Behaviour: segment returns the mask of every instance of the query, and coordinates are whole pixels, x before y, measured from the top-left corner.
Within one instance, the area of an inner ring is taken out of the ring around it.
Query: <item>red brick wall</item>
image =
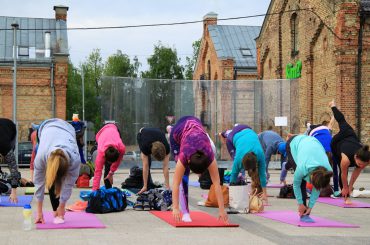
[[[52,108],[52,100],[50,84],[51,72],[51,67],[25,67],[19,66],[17,70],[17,109],[18,133],[19,141],[23,141],[27,140],[28,134],[28,129],[32,123],[38,123],[46,119],[53,117]],[[13,83],[11,67],[0,67],[0,116],[12,119],[13,115],[13,92],[12,85]],[[68,73],[66,64],[57,64],[55,68],[55,75],[54,80],[56,84],[55,93],[56,116],[65,120],[66,104],[66,91],[67,75]]]
[[[298,60],[302,61],[302,75],[299,79],[299,127],[302,132],[307,122],[319,123],[330,116],[330,109],[327,105],[332,98],[336,99],[339,106],[352,126],[357,127],[357,120],[356,109],[357,99],[356,72],[359,23],[358,11],[359,7],[357,0],[333,4],[333,1],[325,0],[286,0],[280,1],[272,0],[271,12],[289,11],[295,9],[312,8],[320,18],[309,11],[296,11],[298,23],[298,47],[299,53],[295,56],[291,56],[291,34],[290,23],[292,12],[283,14],[279,20],[279,15],[273,15],[269,16],[260,36],[257,40],[257,45],[259,57],[258,70],[260,79],[279,79],[279,67],[283,66],[283,78],[285,78],[285,68],[288,63],[295,64]],[[370,87],[369,82],[370,68],[368,45],[364,47],[363,54],[362,81],[362,97],[361,134],[364,142],[369,142],[370,121],[369,106],[369,93]],[[364,34],[364,39],[369,40],[370,35],[369,23]],[[333,28],[335,35],[328,29],[326,25]],[[278,31],[280,27],[281,37]]]

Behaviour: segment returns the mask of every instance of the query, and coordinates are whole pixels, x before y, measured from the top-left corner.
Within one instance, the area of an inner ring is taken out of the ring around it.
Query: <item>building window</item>
[[[28,47],[19,47],[19,50],[18,55],[21,56],[29,56],[29,51]]]
[[[292,56],[296,56],[298,53],[298,25],[297,14],[295,13],[293,13],[291,17],[291,42]]]
[[[252,53],[250,49],[241,49],[241,52],[243,56],[252,56]]]
[[[208,60],[207,67],[208,71],[208,75],[207,80],[211,80],[211,67],[210,60]]]

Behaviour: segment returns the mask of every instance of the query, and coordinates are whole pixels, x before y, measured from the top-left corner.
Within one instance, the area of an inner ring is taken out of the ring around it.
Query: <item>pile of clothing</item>
[[[134,210],[139,211],[143,211],[158,210],[165,211],[169,210],[172,204],[172,192],[171,190],[167,190],[163,188],[156,188],[142,193],[138,195],[137,199],[134,205]]]

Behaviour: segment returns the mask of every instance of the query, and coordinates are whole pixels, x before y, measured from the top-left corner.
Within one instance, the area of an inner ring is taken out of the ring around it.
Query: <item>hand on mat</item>
[[[306,212],[307,208],[305,205],[301,204],[299,204],[298,208],[299,216],[301,217]]]
[[[266,192],[265,191],[262,193],[262,197],[263,203],[264,205],[268,205],[268,197]]]
[[[226,212],[224,211],[222,212],[220,212],[219,215],[218,219],[222,221],[226,224],[230,223],[228,221],[228,216]]]
[[[345,198],[347,198],[349,195],[349,188],[347,187],[343,187],[341,191],[342,196]]]
[[[19,202],[18,201],[17,195],[16,193],[16,189],[14,188],[12,188],[11,193],[9,197],[10,202],[15,203]]]
[[[45,223],[44,218],[42,212],[41,214],[37,214],[37,216],[34,223],[37,224],[39,223],[44,224]]]
[[[105,180],[109,180],[112,185],[113,185],[113,175],[108,174],[106,177],[106,178],[103,179]]]
[[[312,209],[311,208],[307,208],[305,212],[304,211],[303,215],[308,215],[306,216],[310,215]]]
[[[145,187],[143,186],[141,190],[137,193],[138,195],[146,191],[147,191],[147,187]]]
[[[176,222],[180,222],[181,220],[181,215],[179,209],[175,209],[175,207],[172,212],[173,217],[175,221]]]
[[[65,204],[61,203],[60,203],[57,209],[57,216],[63,218],[64,218],[65,214],[66,210],[65,212]]]
[[[351,205],[352,203],[351,199],[348,197],[346,198],[345,199],[345,204],[347,205]]]

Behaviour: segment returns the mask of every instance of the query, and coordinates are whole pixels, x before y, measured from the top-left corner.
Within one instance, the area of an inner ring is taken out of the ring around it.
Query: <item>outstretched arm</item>
[[[169,180],[169,162],[170,154],[168,154],[163,161],[163,171],[165,182],[165,187],[168,189],[170,189]]]
[[[173,208],[172,215],[173,213],[173,218],[174,218],[176,222],[178,222],[182,219],[181,218],[179,207],[179,187],[182,180],[182,178],[185,172],[185,168],[179,159],[176,164],[175,173],[174,172],[173,183],[172,192]]]
[[[215,188],[215,192],[218,204],[219,210],[219,219],[223,220],[226,224],[228,221],[228,217],[225,211],[224,207],[224,203],[223,196],[220,183],[220,178],[218,168],[216,161],[217,160],[213,160],[213,161],[208,168],[212,182]]]

